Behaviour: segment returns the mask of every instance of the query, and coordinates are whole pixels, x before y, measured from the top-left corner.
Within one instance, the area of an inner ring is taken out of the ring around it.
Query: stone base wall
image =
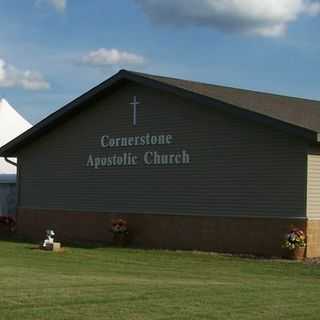
[[[110,231],[112,219],[119,217],[127,219],[129,230],[129,242],[131,246],[143,248],[153,248],[210,251],[234,253],[246,253],[267,256],[283,256],[283,250],[281,246],[284,235],[291,227],[300,227],[308,233],[309,241],[307,252],[308,257],[320,256],[320,221],[311,222],[303,219],[260,218],[246,217],[187,216],[179,215],[131,214],[120,214],[85,212],[78,212],[58,210],[19,208],[17,218],[17,232],[20,237],[39,242],[44,239],[46,228],[55,230],[57,237],[57,241],[66,242],[101,242],[107,244],[112,244],[112,235]]]
[[[308,244],[307,249],[307,257],[320,257],[320,220],[308,220],[307,225],[307,240]]]

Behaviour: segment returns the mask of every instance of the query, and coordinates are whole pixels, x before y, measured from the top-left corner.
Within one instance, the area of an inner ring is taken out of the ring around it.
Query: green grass
[[[99,248],[86,249],[78,248],[67,248],[64,253],[50,253],[31,249],[32,245],[1,241],[0,246],[0,320],[26,320],[103,319],[148,319],[217,319],[221,320],[262,319],[300,319],[320,319],[320,266],[292,262],[257,260],[217,255],[186,252],[148,251],[127,249]]]

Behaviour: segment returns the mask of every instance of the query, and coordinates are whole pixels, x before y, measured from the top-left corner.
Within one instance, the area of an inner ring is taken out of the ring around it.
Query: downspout
[[[6,157],[4,158],[6,162],[16,167],[17,167],[17,163],[14,162],[9,159],[9,158]]]

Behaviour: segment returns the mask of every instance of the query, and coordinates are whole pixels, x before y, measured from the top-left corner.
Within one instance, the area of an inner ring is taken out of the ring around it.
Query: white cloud
[[[36,0],[35,4],[39,6],[39,5],[44,4],[50,5],[51,6],[57,11],[62,13],[63,12],[64,12],[67,6],[67,0]]]
[[[14,66],[6,63],[3,59],[0,59],[0,87],[18,87],[22,88],[26,90],[31,90],[36,91],[49,89],[50,85],[43,77],[40,73],[34,71],[26,70],[20,70]]]
[[[305,8],[305,12],[309,14],[310,15],[316,15],[320,14],[320,3],[318,2],[312,2],[308,4]]]
[[[81,58],[81,62],[85,64],[96,66],[102,66],[123,65],[136,65],[143,64],[145,61],[144,57],[136,54],[125,51],[121,51],[117,49],[111,49],[101,48],[97,50],[92,51],[85,55]]]
[[[187,25],[196,25],[213,27],[225,31],[246,33],[274,37],[283,35],[286,31],[289,23],[296,21],[302,15],[318,15],[320,12],[320,5],[319,0],[135,0],[142,8],[146,15],[150,17],[152,21],[162,24]]]

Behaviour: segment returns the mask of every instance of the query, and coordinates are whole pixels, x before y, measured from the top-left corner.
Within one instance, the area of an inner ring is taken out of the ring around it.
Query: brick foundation
[[[18,208],[17,232],[20,237],[35,241],[43,240],[46,229],[50,228],[54,229],[57,235],[57,241],[68,242],[102,242],[111,245],[112,235],[109,231],[111,226],[111,219],[117,217],[126,218],[129,226],[130,242],[132,246],[144,248],[153,248],[197,250],[237,253],[247,253],[268,256],[280,256],[284,253],[281,247],[284,235],[291,227],[299,227],[306,231],[309,239],[307,253],[308,257],[320,256],[320,221],[308,221],[301,219],[260,218],[197,216],[138,214],[127,214],[89,213],[58,210],[30,209]]]
[[[320,257],[320,220],[308,220],[307,225],[307,240],[308,244],[307,249],[307,257]]]

